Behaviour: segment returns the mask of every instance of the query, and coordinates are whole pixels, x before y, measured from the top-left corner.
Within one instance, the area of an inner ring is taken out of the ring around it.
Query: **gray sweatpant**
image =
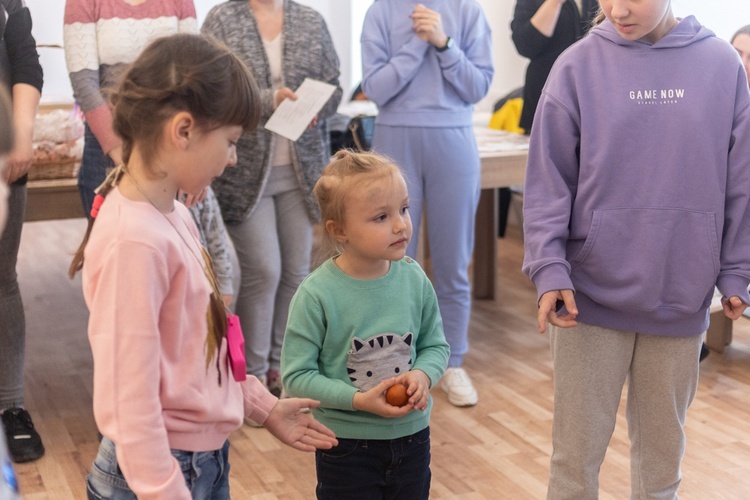
[[[668,337],[613,330],[578,323],[577,327],[565,329],[549,325],[554,374],[553,449],[547,499],[598,499],[599,471],[615,426],[616,416],[624,383],[628,380],[627,410],[626,414],[631,445],[631,499],[674,499],[681,480],[680,464],[685,448],[684,424],[687,410],[695,395],[698,381],[701,335],[686,337]]]
[[[260,377],[266,375],[269,369],[279,370],[281,349],[286,326],[289,304],[298,286],[309,273],[313,233],[313,225],[305,207],[304,195],[299,186],[294,166],[273,166],[266,186],[255,210],[239,224],[226,226],[235,247],[240,267],[241,284],[236,304],[236,311],[245,336],[245,351],[247,363],[247,373]]]

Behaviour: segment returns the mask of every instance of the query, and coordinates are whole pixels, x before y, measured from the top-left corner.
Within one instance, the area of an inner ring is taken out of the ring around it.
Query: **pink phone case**
[[[239,382],[246,380],[246,361],[244,351],[244,338],[240,324],[239,317],[227,312],[227,338],[228,352],[231,369],[235,380]]]

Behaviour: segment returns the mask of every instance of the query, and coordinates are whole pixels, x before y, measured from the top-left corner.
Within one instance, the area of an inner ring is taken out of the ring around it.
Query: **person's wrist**
[[[436,50],[439,52],[444,52],[452,48],[454,43],[451,37],[447,37],[442,45],[436,45]]]
[[[356,393],[355,391],[352,401],[352,406],[354,410],[360,410],[359,400],[362,396],[363,393],[361,391],[357,391]]]

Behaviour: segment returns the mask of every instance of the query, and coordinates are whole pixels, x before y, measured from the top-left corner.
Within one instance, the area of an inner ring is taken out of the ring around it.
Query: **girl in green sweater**
[[[325,231],[339,253],[310,274],[301,284],[292,301],[282,353],[282,376],[284,388],[291,395],[305,395],[321,401],[321,407],[312,410],[317,420],[333,429],[340,445],[316,456],[318,498],[428,498],[430,483],[429,416],[433,401],[428,390],[439,380],[447,365],[449,355],[434,290],[419,264],[404,255],[412,234],[407,185],[399,168],[387,159],[372,153],[356,153],[344,150],[337,152],[313,190],[320,205]],[[409,400],[401,407],[388,404],[384,395],[391,386],[404,384]]]

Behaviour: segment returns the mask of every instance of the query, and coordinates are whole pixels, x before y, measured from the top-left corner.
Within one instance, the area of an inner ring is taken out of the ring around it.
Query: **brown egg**
[[[390,387],[386,392],[386,400],[389,405],[401,407],[404,406],[408,403],[409,397],[407,394],[407,387],[401,384],[397,384]]]

